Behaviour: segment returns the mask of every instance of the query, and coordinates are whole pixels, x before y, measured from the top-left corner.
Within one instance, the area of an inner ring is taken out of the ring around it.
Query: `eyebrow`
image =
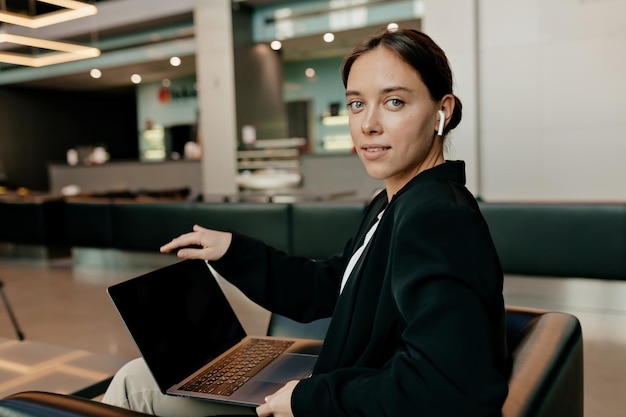
[[[391,86],[393,87],[388,87],[381,90],[380,93],[383,94],[387,94],[392,92],[401,91],[409,92],[413,91],[409,88],[401,86]],[[347,90],[346,92],[346,96],[351,96],[360,95],[360,92],[355,90]]]

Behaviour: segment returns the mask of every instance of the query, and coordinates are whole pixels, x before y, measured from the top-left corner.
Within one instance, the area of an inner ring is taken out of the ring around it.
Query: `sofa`
[[[32,198],[26,200],[14,198],[0,200],[0,242],[9,243],[12,247],[23,246],[34,246],[47,256],[66,256],[69,252],[64,242],[65,238],[64,234],[65,200],[58,198]]]
[[[147,202],[119,199],[100,199],[0,202],[0,241],[20,245],[39,245],[68,248],[67,253],[75,254],[83,248],[134,252],[158,253],[158,248],[173,237],[190,230],[195,223],[214,228],[235,230],[262,239],[269,244],[289,253],[319,259],[339,251],[358,226],[366,203],[362,201],[342,201],[279,203],[212,203],[181,201],[157,201]],[[502,203],[480,202],[480,206],[489,227],[505,273],[535,276],[572,277],[622,280],[626,278],[626,203]]]
[[[538,276],[599,278],[600,279],[626,279],[626,204],[558,203],[481,203],[480,207],[488,224],[505,273]]]

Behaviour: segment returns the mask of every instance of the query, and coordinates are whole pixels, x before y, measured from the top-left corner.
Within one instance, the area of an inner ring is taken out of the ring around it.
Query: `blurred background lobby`
[[[57,209],[70,202],[273,204],[310,203],[337,205],[363,203],[383,184],[369,178],[351,147],[340,68],[343,58],[359,40],[391,24],[418,29],[432,36],[447,54],[454,72],[456,93],[463,102],[463,121],[448,139],[446,158],[466,160],[468,189],[485,204],[583,208],[599,219],[600,228],[578,232],[592,243],[591,235],[606,235],[607,247],[587,248],[615,256],[618,271],[608,273],[604,258],[588,262],[587,273],[568,276],[506,271],[505,303],[567,312],[578,316],[583,328],[585,372],[585,415],[591,417],[622,417],[626,402],[626,220],[606,224],[605,211],[626,213],[625,159],[626,59],[626,0],[329,0],[307,1],[251,0],[98,0],[61,3],[27,0],[0,0],[0,282],[26,340],[77,349],[126,360],[139,355],[104,290],[113,284],[176,260],[149,250],[123,249],[118,262],[83,262],[74,246],[55,253],[45,241],[67,230]],[[18,337],[5,304],[0,299],[0,337],[13,340]],[[37,27],[35,16],[62,15],[75,6],[84,16]],[[253,329],[263,331],[264,321],[252,312],[243,312]],[[90,248],[87,231],[81,241],[98,256],[100,248]],[[77,223],[81,231],[96,218]],[[577,233],[578,223],[561,227]],[[141,263],[126,262],[137,256]]]

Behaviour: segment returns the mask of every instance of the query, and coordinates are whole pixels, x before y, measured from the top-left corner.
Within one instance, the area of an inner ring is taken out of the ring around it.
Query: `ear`
[[[447,94],[439,101],[438,106],[438,114],[437,123],[435,127],[435,130],[439,136],[443,136],[445,129],[445,127],[448,123],[453,113],[455,106],[455,100],[453,94]]]

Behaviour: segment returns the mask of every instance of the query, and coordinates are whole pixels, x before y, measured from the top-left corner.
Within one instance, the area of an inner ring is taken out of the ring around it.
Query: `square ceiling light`
[[[97,48],[61,42],[41,39],[5,33],[0,33],[0,44],[5,43],[9,43],[28,47],[39,48],[56,51],[37,55],[31,55],[11,52],[7,52],[0,50],[0,61],[11,64],[35,67],[39,67],[67,62],[97,57],[101,54]]]
[[[50,25],[84,17],[96,14],[97,10],[96,6],[84,3],[80,1],[68,0],[36,0],[42,3],[46,3],[65,9],[34,16],[27,16],[22,14],[0,10],[0,22],[22,26],[35,29]]]

